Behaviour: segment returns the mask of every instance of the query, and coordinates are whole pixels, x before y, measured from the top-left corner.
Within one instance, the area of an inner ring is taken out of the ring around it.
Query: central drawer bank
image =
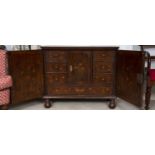
[[[9,58],[10,72],[13,77],[14,83],[15,84],[12,89],[12,105],[20,102],[37,98],[42,97],[45,99],[45,107],[50,107],[53,101],[60,99],[93,99],[108,100],[110,109],[116,106],[115,98],[119,97],[131,103],[140,107],[143,105],[142,101],[144,81],[144,72],[145,52],[131,51],[126,51],[120,50],[116,47],[43,47],[41,50],[37,51],[13,52],[9,52]],[[26,65],[29,65],[29,71],[23,76],[16,76],[17,72],[24,72]],[[22,95],[22,84],[21,80],[24,80],[24,86],[27,86]],[[20,70],[14,65],[17,60],[20,65]],[[31,83],[29,81],[32,80],[34,84],[34,90]],[[31,98],[27,98],[30,93]],[[31,73],[31,72],[33,72],[33,77]],[[28,91],[30,87],[31,91]]]

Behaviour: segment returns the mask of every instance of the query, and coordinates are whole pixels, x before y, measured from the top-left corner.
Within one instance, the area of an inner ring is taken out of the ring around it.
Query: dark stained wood
[[[151,68],[151,64],[153,60],[154,62],[155,58],[154,56],[150,56],[150,53],[147,52],[146,54],[147,66],[146,68],[147,70],[146,76],[147,74],[146,82],[146,86],[145,101],[145,109],[148,110],[150,109],[150,102],[151,96],[152,88],[155,84],[155,81],[152,81],[150,78],[150,73],[149,72]]]
[[[91,96],[91,95],[95,97],[96,96],[104,96],[102,97],[108,96],[112,96],[112,87],[106,86],[95,87],[87,86],[88,87],[84,86],[59,86],[55,87],[47,87],[49,88],[48,90],[48,94],[51,95],[51,99],[53,94],[54,96],[59,95],[66,95],[66,97],[69,96],[73,96],[75,95],[80,96],[87,95]]]
[[[46,61],[49,62],[59,62],[57,63],[62,62],[66,61],[66,59],[67,53],[63,51],[59,50],[55,50],[55,52],[47,51],[46,57]]]
[[[51,63],[47,63],[47,71],[48,73],[52,73],[63,72],[61,73],[66,72],[66,64],[64,63],[59,63],[61,62],[57,63],[49,62]]]
[[[143,105],[142,101],[143,95],[144,77],[144,68],[145,56],[144,52],[132,51],[123,51],[123,50],[117,52],[117,64],[116,89],[116,95],[121,98],[127,101],[140,107]]]
[[[145,110],[149,110],[150,108],[150,100],[151,96],[152,86],[150,82],[151,81],[148,81],[146,89],[145,100],[146,100],[145,103]]]
[[[45,100],[44,106],[47,108],[51,107],[54,100],[61,99],[93,99],[110,100],[109,108],[115,108],[116,104],[115,99],[117,96],[136,105],[140,107],[142,106],[142,99],[144,76],[144,52],[130,51],[118,51],[118,47],[43,47],[42,50],[8,52],[9,58],[9,64],[10,72],[13,78],[13,87],[11,91],[12,103],[13,104],[21,103],[30,100],[43,97]]]
[[[79,84],[89,84],[90,82],[90,78],[91,62],[91,52],[89,51],[81,51],[83,52],[79,51],[71,51],[70,53],[69,51],[68,63],[69,61],[68,72],[68,82],[76,85]]]
[[[155,56],[150,56],[151,61],[154,61],[155,60]]]
[[[119,47],[105,46],[100,47],[98,46],[82,46],[84,47],[78,46],[68,46],[70,47],[66,46],[57,46],[59,47],[55,46],[56,47],[52,46],[42,46],[41,48],[44,50],[63,50],[61,51],[68,50],[91,50],[89,49],[94,50],[103,50],[107,51],[110,50],[114,51],[118,50]]]
[[[103,50],[100,49],[99,51],[98,49],[96,50],[95,51],[93,54],[94,61],[98,61],[111,62],[113,61],[114,51],[110,50],[101,49]]]
[[[45,105],[44,103],[45,108],[49,108],[53,105],[52,104],[49,98],[46,98],[45,101]]]
[[[47,83],[48,83],[47,88],[55,85],[59,85],[66,84],[68,79],[67,78],[66,74],[64,73],[47,73],[45,76]]]
[[[101,61],[99,62],[95,62],[94,67],[94,71],[96,74],[99,73],[106,73],[104,72],[108,73],[111,73],[113,70],[113,66],[112,62]]]
[[[114,99],[112,99],[109,104],[109,108],[112,109],[114,109],[116,106],[116,100]]]
[[[111,73],[97,73],[99,74],[94,74],[93,77],[93,83],[98,84],[106,84],[104,83],[108,84],[112,84],[113,82],[113,74]]]
[[[9,64],[10,73],[13,79],[13,86],[11,90],[11,103],[14,104],[15,104],[38,98],[41,98],[43,95],[43,55],[41,51],[39,50],[35,50],[37,51],[20,51],[8,52]]]
[[[45,106],[49,104],[49,99],[59,98],[76,98],[74,99],[81,98],[102,98],[102,99],[106,98],[113,99],[115,94],[115,56],[117,49],[116,47],[77,47],[43,47],[45,61],[45,86],[46,90],[44,98],[46,99]]]
[[[9,105],[8,104],[6,105],[2,105],[0,106],[0,110],[8,110],[9,109]]]

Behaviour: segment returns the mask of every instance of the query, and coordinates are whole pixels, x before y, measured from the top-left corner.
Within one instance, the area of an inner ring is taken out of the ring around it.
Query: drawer
[[[89,95],[100,96],[105,97],[103,96],[108,96],[112,95],[112,87],[108,86],[110,87],[106,86],[102,87],[71,87],[63,86],[61,87],[51,87],[53,88],[49,87],[48,90],[48,95],[55,95],[53,96],[60,95],[69,95],[67,96],[76,95],[81,95],[81,96],[85,95]]]
[[[94,74],[93,77],[93,82],[96,84],[103,84],[101,83],[105,84],[103,83],[108,84],[112,84],[113,83],[113,79],[112,74],[106,74],[102,73],[100,74]]]
[[[53,73],[54,74],[50,73],[45,75],[46,79],[47,88],[49,86],[60,84],[65,84],[67,80],[66,74],[62,73],[55,74]]]
[[[111,62],[97,62],[93,65],[94,67],[93,68],[95,73],[101,73],[105,72],[112,73],[113,71],[113,63]]]
[[[67,52],[63,51],[47,51],[46,54],[46,60],[49,61],[63,62],[65,62],[67,57]]]
[[[46,72],[66,72],[67,68],[66,69],[66,64],[64,63],[47,63],[46,66]]]
[[[103,51],[95,51],[93,55],[94,61],[111,61],[112,62],[114,58],[114,52],[112,51],[105,51],[107,52]]]

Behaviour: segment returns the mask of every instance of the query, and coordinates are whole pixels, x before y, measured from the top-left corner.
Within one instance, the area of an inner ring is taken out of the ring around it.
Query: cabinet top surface
[[[54,50],[59,49],[57,50],[63,49],[61,50],[65,50],[69,49],[67,50],[72,49],[80,49],[78,50],[82,49],[81,50],[83,49],[87,50],[88,48],[88,50],[92,49],[96,50],[94,49],[98,50],[96,49],[100,49],[104,50],[102,49],[109,50],[118,50],[119,47],[113,46],[42,46],[41,48],[45,50],[52,50],[50,49]]]

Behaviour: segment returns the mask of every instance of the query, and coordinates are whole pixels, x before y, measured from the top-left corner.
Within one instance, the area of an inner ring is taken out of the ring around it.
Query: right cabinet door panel
[[[116,68],[116,95],[121,98],[131,103],[140,107],[142,106],[143,95],[144,69],[145,56],[144,52],[134,51],[118,51],[117,54],[116,59],[117,63]]]

